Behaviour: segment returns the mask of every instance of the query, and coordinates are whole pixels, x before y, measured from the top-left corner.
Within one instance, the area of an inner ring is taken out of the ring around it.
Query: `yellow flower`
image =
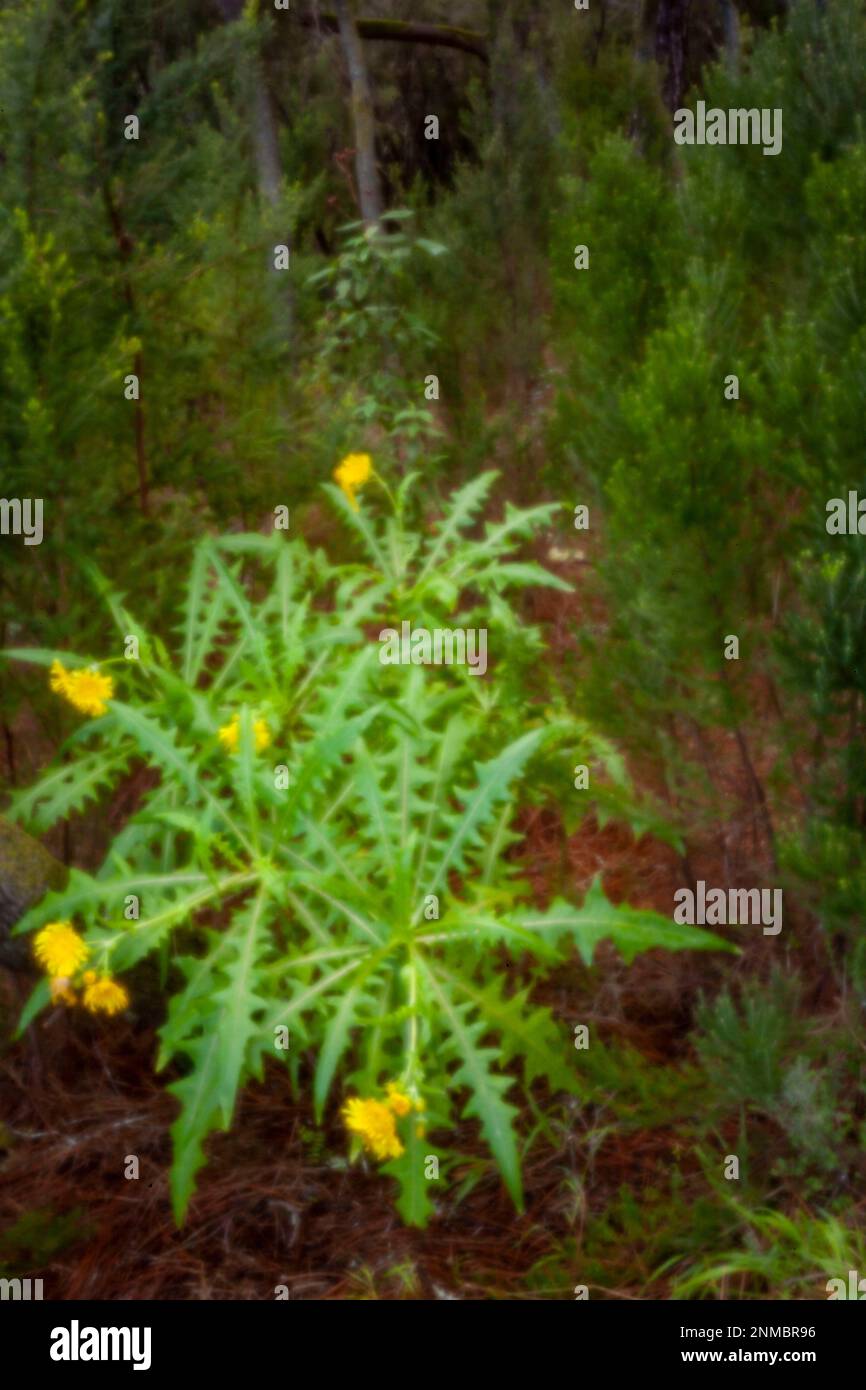
[[[346,456],[334,471],[333,476],[355,512],[359,510],[355,495],[355,491],[367,483],[372,473],[372,461],[370,455],[353,453]]]
[[[57,1003],[62,1003],[68,1006],[72,1006],[77,1002],[75,993],[71,987],[71,981],[67,978],[55,978],[50,981],[50,990],[52,1002]]]
[[[55,659],[50,668],[50,688],[55,692],[65,695],[68,678],[69,674],[62,665],[59,660]]]
[[[240,716],[236,713],[229,722],[218,730],[218,736],[227,752],[236,752],[239,746],[240,732]],[[263,719],[256,719],[253,724],[254,747],[256,752],[261,752],[271,744],[271,736],[267,725]]]
[[[125,987],[105,975],[99,980],[93,972],[87,971],[83,977],[85,986],[83,999],[84,1007],[93,1013],[103,1012],[109,1015],[113,1015],[122,1011],[129,1003],[129,996]]]
[[[106,712],[107,702],[114,695],[114,683],[112,678],[98,672],[95,668],[67,671],[58,660],[54,660],[50,669],[50,686],[53,691],[60,694],[81,713],[95,717],[100,716]]]
[[[409,1113],[412,1107],[412,1102],[409,1096],[404,1093],[397,1082],[388,1082],[387,1087],[387,1104],[397,1116],[402,1117]]]
[[[34,945],[34,953],[38,962],[52,978],[70,977],[83,963],[89,954],[89,949],[81,937],[75,930],[69,921],[49,923],[36,934]]]
[[[399,1157],[404,1151],[396,1132],[394,1115],[387,1105],[377,1100],[352,1097],[341,1111],[347,1130],[361,1138],[365,1147],[379,1160]]]

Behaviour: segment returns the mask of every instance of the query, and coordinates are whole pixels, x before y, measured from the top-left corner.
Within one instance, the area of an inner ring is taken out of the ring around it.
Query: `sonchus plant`
[[[494,680],[474,680],[468,667],[453,666],[452,673],[479,706],[514,729],[522,722],[528,682],[534,683],[539,695],[550,683],[537,677],[545,649],[541,630],[513,605],[512,596],[531,586],[570,592],[571,585],[520,553],[536,532],[551,525],[563,508],[554,502],[521,509],[506,501],[504,516],[481,527],[478,521],[499,476],[494,470],[486,471],[455,492],[435,526],[425,515],[415,494],[420,475],[411,471],[393,492],[378,475],[368,455],[351,454],[333,473],[337,485],[326,488],[358,543],[363,558],[357,568],[383,629],[399,630],[405,620],[415,629],[451,628],[456,621],[463,630],[485,629]],[[384,493],[387,499],[384,519],[376,502]]]
[[[317,830],[301,851],[287,846],[281,854],[292,873],[291,901],[295,918],[311,928],[302,958],[312,971],[298,980],[294,960],[279,966],[288,1000],[276,1017],[308,1035],[311,992],[315,991],[315,1035],[321,1040],[312,1092],[320,1115],[342,1057],[354,1055],[350,1084],[359,1096],[346,1110],[347,1125],[400,1183],[399,1209],[407,1222],[424,1224],[431,1209],[431,1173],[451,1158],[431,1146],[428,1129],[453,1130],[456,1118],[476,1119],[515,1204],[522,1204],[516,1106],[506,1097],[519,1078],[526,1089],[540,1078],[553,1090],[580,1090],[566,1031],[547,1011],[529,1003],[532,970],[565,961],[574,947],[588,965],[599,940],[610,938],[627,961],[644,948],[724,947],[719,939],[652,913],[610,904],[596,882],[580,908],[559,899],[543,911],[533,907],[507,855],[519,839],[511,827],[518,790],[533,759],[546,744],[570,735],[569,727],[539,723],[492,753],[486,720],[428,674],[412,667],[405,674],[404,706],[364,731],[351,752],[340,807],[324,819],[340,833]],[[514,992],[508,988],[506,963],[525,962],[530,981]],[[316,950],[322,927],[331,947]],[[388,1077],[392,1094],[381,1097],[382,1078]]]
[[[373,630],[407,602],[416,621],[441,619],[467,589],[478,612],[495,598],[501,623],[516,634],[520,624],[505,591],[553,578],[507,556],[548,512],[511,512],[476,541],[461,535],[491,482],[484,478],[458,494],[433,539],[412,540],[401,518],[411,482],[402,484],[389,522],[375,523],[357,506],[360,487],[374,479],[355,459],[346,510],[372,550],[373,565],[334,565],[299,541],[248,534],[201,542],[195,550],[176,643],[146,634],[98,574],[90,574],[116,620],[120,655],[97,666],[58,652],[21,650],[6,655],[45,665],[54,691],[83,720],[45,777],[13,799],[12,817],[41,830],[102,794],[136,763],[157,776],[94,875],[73,869],[65,886],[31,908],[16,930],[35,932],[35,956],[46,972],[22,1015],[21,1029],[50,1001],[112,1015],[124,1009],[135,981],[119,979],[147,955],[160,956],[169,994],[156,1068],[172,1068],[179,1113],[173,1127],[172,1194],[177,1221],[184,1218],[210,1131],[231,1126],[239,1090],[271,1058],[288,1065],[296,1086],[312,1061],[312,1100],[320,1118],[339,1079],[344,1089],[343,1117],[350,1136],[399,1181],[398,1207],[405,1221],[423,1225],[431,1212],[431,1180],[457,1156],[430,1143],[464,1118],[478,1125],[516,1205],[522,1202],[516,1086],[578,1089],[567,1032],[529,998],[534,975],[577,950],[588,964],[599,939],[610,938],[626,959],[647,948],[724,948],[721,939],[644,911],[610,905],[596,883],[580,907],[561,900],[539,910],[516,875],[514,813],[552,749],[573,740],[571,723],[540,706],[513,729],[514,715],[454,669],[383,668]],[[507,960],[523,964],[521,988],[510,988]]]

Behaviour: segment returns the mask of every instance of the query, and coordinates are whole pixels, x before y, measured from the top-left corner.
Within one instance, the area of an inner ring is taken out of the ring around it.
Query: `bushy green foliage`
[[[794,3],[784,28],[758,37],[739,70],[721,63],[707,72],[701,97],[721,107],[779,106],[784,112],[784,153],[772,159],[749,147],[683,148],[679,178],[616,134],[583,147],[588,177],[564,179],[564,200],[592,257],[589,271],[578,272],[563,258],[557,279],[560,337],[570,361],[554,435],[558,455],[575,469],[575,494],[595,504],[593,527],[605,538],[599,576],[610,616],[603,639],[583,637],[590,709],[611,731],[662,761],[683,796],[696,773],[683,767],[681,728],[740,728],[747,720],[754,680],[786,681],[789,702],[779,734],[778,791],[791,784],[792,766],[807,767],[817,814],[805,852],[785,851],[789,866],[810,864],[839,910],[834,875],[845,879],[850,913],[858,901],[854,847],[844,843],[860,784],[857,539],[827,535],[825,503],[862,483],[858,433],[864,405],[864,142],[858,112],[866,37],[861,11],[846,1],[829,9]],[[839,794],[839,774],[845,779],[838,827],[828,831],[827,811]],[[723,659],[726,635],[739,637],[740,663]],[[807,705],[822,726],[818,744],[800,716]],[[724,395],[731,374],[739,380],[739,399]]]
[[[697,1048],[715,1097],[731,1105],[747,1104],[772,1112],[782,1095],[785,1053],[796,1029],[797,986],[784,975],[775,973],[770,990],[751,983],[746,989],[739,1009],[729,992],[725,991],[711,1004],[703,1003],[697,1014],[696,1022],[700,1031],[697,1041]]]
[[[704,1000],[697,1012],[696,1049],[707,1078],[711,1099],[708,1111],[723,1117],[739,1108],[741,1133],[737,1151],[748,1169],[747,1182],[757,1191],[757,1169],[768,1167],[773,1174],[796,1181],[799,1190],[826,1197],[859,1161],[858,1140],[850,1083],[856,1072],[857,1033],[843,1022],[829,1031],[803,1025],[798,1015],[802,986],[796,976],[785,975],[777,966],[768,982],[748,980],[737,1003],[726,989],[710,1005]],[[772,1122],[786,1136],[786,1151],[781,1152],[751,1120],[756,1115]]]
[[[423,455],[429,464],[429,446],[438,430],[423,392],[436,338],[422,316],[410,306],[416,265],[423,256],[441,257],[447,250],[442,244],[403,231],[411,214],[405,210],[385,213],[382,228],[366,228],[359,222],[340,229],[343,238],[338,253],[307,281],[322,297],[321,315],[316,324],[317,352],[306,375],[305,388],[319,405],[322,426],[316,433],[314,455],[324,462],[347,451],[363,439],[378,449],[386,439],[388,450],[406,466],[416,465]]]

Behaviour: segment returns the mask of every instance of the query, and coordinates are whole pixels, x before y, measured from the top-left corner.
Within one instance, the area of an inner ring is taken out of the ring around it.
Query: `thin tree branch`
[[[363,39],[421,43],[429,45],[447,47],[468,53],[485,63],[489,62],[486,41],[483,35],[474,31],[451,26],[382,19],[357,18],[356,25],[359,35]],[[338,32],[339,24],[336,14],[329,13],[299,15],[300,22],[304,27],[317,29],[326,32]]]

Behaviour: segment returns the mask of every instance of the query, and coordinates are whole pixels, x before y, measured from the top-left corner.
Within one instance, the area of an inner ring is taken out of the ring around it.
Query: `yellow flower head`
[[[99,979],[90,971],[83,976],[85,985],[83,999],[84,1007],[93,1013],[101,1012],[112,1015],[120,1012],[129,1005],[129,996],[126,988],[106,975]]]
[[[387,1105],[391,1108],[395,1115],[402,1117],[408,1114],[412,1108],[412,1102],[409,1096],[402,1091],[398,1083],[392,1081],[387,1084]]]
[[[77,1002],[75,993],[68,978],[55,978],[50,981],[50,990],[52,1002],[57,1003],[62,1003],[68,1006],[72,1006]]]
[[[107,702],[114,695],[114,683],[112,678],[98,672],[95,668],[67,671],[58,660],[54,660],[50,669],[50,686],[53,691],[60,694],[81,713],[94,717],[100,716],[106,712]]]
[[[69,921],[49,923],[36,934],[34,945],[34,953],[38,962],[51,978],[65,978],[71,976],[83,963],[89,955],[89,949],[81,937],[75,930]]]
[[[237,752],[240,738],[240,716],[236,713],[229,722],[218,730],[218,736],[227,752]],[[263,719],[256,719],[253,724],[254,747],[256,752],[261,752],[271,744],[271,735],[267,725]]]
[[[404,1151],[396,1132],[394,1115],[387,1105],[377,1100],[352,1097],[341,1111],[347,1130],[360,1137],[364,1145],[377,1159],[382,1160],[399,1157]]]
[[[354,510],[359,510],[355,495],[355,491],[367,483],[372,474],[372,461],[370,455],[353,453],[346,456],[336,468],[333,474],[334,478]]]
[[[50,687],[55,693],[65,694],[69,674],[62,665],[59,660],[55,659],[50,668]]]

